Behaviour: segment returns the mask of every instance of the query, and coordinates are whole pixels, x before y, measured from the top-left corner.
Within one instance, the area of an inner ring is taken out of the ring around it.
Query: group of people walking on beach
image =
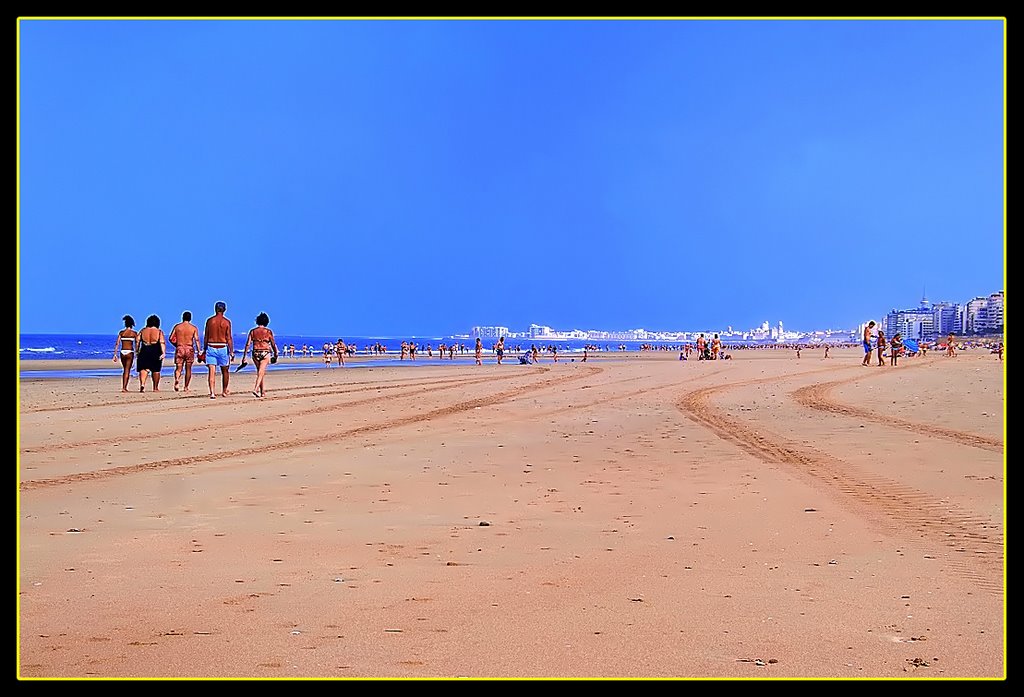
[[[148,316],[145,328],[136,332],[134,319],[129,315],[123,316],[124,328],[118,332],[113,360],[122,364],[122,392],[128,392],[131,368],[137,357],[137,367],[140,383],[139,392],[145,392],[148,377],[152,375],[153,392],[159,391],[160,375],[168,341],[175,347],[174,391],[189,392],[194,362],[205,363],[208,369],[209,398],[216,399],[216,374],[219,367],[221,375],[221,396],[229,396],[230,367],[235,359],[231,320],[225,316],[226,304],[222,301],[216,301],[213,314],[206,321],[201,341],[198,327],[192,324],[192,314],[188,311],[182,312],[182,320],[173,327],[168,338],[160,328],[160,319],[156,314]],[[265,395],[265,376],[268,365],[277,362],[278,348],[273,332],[269,327],[269,316],[263,311],[255,318],[255,325],[248,333],[240,364],[236,371],[247,365],[246,354],[250,355],[257,372],[252,395],[258,399]]]

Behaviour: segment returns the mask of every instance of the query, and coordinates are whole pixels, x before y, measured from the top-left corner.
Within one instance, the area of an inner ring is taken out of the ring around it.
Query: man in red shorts
[[[195,360],[199,345],[198,330],[196,326],[191,323],[192,313],[186,310],[182,315],[182,321],[173,327],[169,337],[170,343],[175,346],[174,362],[175,366],[174,377],[174,390],[179,392],[179,385],[182,373],[184,371],[184,392],[188,392],[192,374],[192,366]]]

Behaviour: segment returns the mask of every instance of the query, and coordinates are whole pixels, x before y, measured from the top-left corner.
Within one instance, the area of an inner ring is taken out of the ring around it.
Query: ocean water
[[[20,376],[25,378],[64,377],[109,377],[121,374],[121,368],[111,361],[115,351],[116,335],[20,334],[19,339]],[[408,337],[419,346],[416,361],[398,359],[403,338],[386,337],[342,337],[350,347],[354,342],[359,356],[370,355],[367,348],[378,343],[385,347],[387,357],[377,357],[372,362],[347,364],[345,368],[398,366],[414,368],[430,361],[426,348],[428,344],[434,348],[433,360],[438,362],[436,348],[441,343],[450,344],[454,342],[467,346],[467,353],[456,355],[472,358],[475,339],[450,337]],[[535,343],[545,357],[545,349],[552,344],[557,346],[560,355],[581,354],[585,346],[597,345],[600,351],[619,352],[621,346],[627,351],[638,351],[643,344],[678,348],[679,342],[563,340],[508,339],[506,343],[506,363],[516,365],[517,346],[526,351]],[[48,370],[33,370],[30,362],[34,360],[102,360],[110,362],[111,368],[74,371]],[[322,356],[324,343],[334,344],[338,337],[277,334],[276,338],[279,348],[294,344],[296,348],[296,357],[300,357],[302,344],[311,345],[313,356]],[[324,369],[323,364],[279,362],[273,369]],[[168,354],[164,362],[164,372],[173,371],[173,346],[168,345]],[[245,344],[246,334],[236,334],[234,338],[236,352],[240,353]],[[484,339],[485,356],[492,357],[493,339]],[[731,342],[725,341],[724,346],[731,346]]]
[[[111,361],[115,351],[116,335],[21,334],[19,338],[20,377],[26,379],[87,377],[108,378],[122,375],[122,368]],[[384,367],[400,367],[415,368],[423,365],[440,364],[435,350],[440,343],[450,344],[454,341],[467,347],[466,354],[455,354],[472,362],[474,339],[447,337],[410,337],[419,347],[416,361],[398,359],[403,338],[359,337],[342,337],[348,345],[356,344],[358,356],[372,355],[365,349],[380,342],[388,352],[384,357],[376,356],[372,362],[348,362],[344,369]],[[32,360],[100,360],[110,362],[110,367],[75,371],[32,369]],[[338,337],[285,335],[275,335],[279,348],[294,344],[296,348],[296,357],[301,357],[302,344],[311,345],[314,356],[322,356],[324,343],[334,344]],[[274,365],[273,370],[319,370],[326,369],[322,362],[304,363],[284,361]],[[585,341],[558,342],[559,352],[564,353],[582,352]],[[162,373],[173,373],[174,346],[168,345],[168,353],[164,361]],[[506,345],[506,362],[502,365],[519,365],[514,359],[514,342]],[[234,341],[236,352],[240,353],[245,344],[246,334],[235,334]],[[429,343],[434,349],[433,361],[428,357],[426,347]],[[196,363],[192,368],[205,374],[205,366]],[[484,342],[489,354],[493,339]],[[524,349],[530,347],[528,343],[520,342]],[[252,372],[251,365],[241,373]],[[238,365],[237,360],[232,369]]]
[[[114,354],[117,335],[21,334],[19,338],[19,359],[24,360],[81,360],[109,360]],[[644,343],[671,347],[678,346],[679,342],[627,341],[614,340],[600,341],[572,339],[546,340],[506,339],[506,353],[514,353],[514,347],[518,345],[524,350],[535,344],[543,351],[548,345],[555,344],[560,353],[581,353],[585,345],[597,345],[603,351],[618,351],[620,346],[625,346],[627,351],[637,351]],[[384,345],[388,354],[398,355],[403,340],[414,340],[419,348],[418,357],[427,357],[426,345],[430,344],[435,349],[441,343],[449,344],[453,341],[465,345],[471,353],[476,339],[450,337],[411,337],[407,339],[390,337],[342,337],[348,345],[356,344],[358,355],[368,355],[366,348],[377,343]],[[334,345],[339,336],[311,336],[276,334],[278,347],[295,344],[297,357],[303,344],[313,345],[313,355],[322,355],[325,342]],[[234,340],[236,351],[240,353],[245,344],[246,334],[236,334]],[[483,343],[488,353],[494,343],[494,339],[485,339]],[[168,344],[168,358],[173,356],[174,347]],[[732,345],[739,342],[724,341],[724,345]],[[740,342],[745,343],[772,343],[768,342]]]

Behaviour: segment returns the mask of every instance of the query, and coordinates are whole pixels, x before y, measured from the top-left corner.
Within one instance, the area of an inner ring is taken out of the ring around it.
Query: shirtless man
[[[229,396],[229,368],[234,358],[234,351],[231,320],[225,317],[226,305],[223,301],[216,301],[215,306],[215,314],[206,320],[204,331],[201,356],[204,357],[209,371],[209,399],[215,399],[216,368],[220,368],[222,376],[222,391],[221,396]]]
[[[497,358],[497,364],[501,365],[504,351],[504,337],[500,337],[495,347],[495,351]]]
[[[865,327],[863,332],[862,343],[864,350],[864,358],[861,365],[870,366],[871,355],[872,351],[871,332],[875,325],[875,321],[870,321]]]
[[[696,345],[697,343],[698,360],[704,360],[705,354],[706,341],[703,334],[700,334],[697,340]]]
[[[191,323],[192,315],[190,311],[184,311],[182,315],[182,321],[174,326],[169,336],[170,343],[175,346],[174,362],[175,366],[174,377],[174,390],[179,392],[179,385],[182,373],[184,371],[184,382],[183,391],[188,392],[192,374],[192,367],[199,348],[199,337],[198,328]]]
[[[482,365],[482,351],[483,349],[481,337],[477,337],[475,347],[475,359],[476,365]]]

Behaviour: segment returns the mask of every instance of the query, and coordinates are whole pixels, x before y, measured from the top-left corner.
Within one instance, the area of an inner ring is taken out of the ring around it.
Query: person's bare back
[[[213,344],[228,345],[231,333],[231,323],[226,317],[221,314],[217,314],[207,319],[204,332],[204,346],[208,346]]]
[[[169,342],[177,348],[185,348],[193,346],[193,342],[198,345],[198,328],[190,322],[184,321],[174,326],[169,336]]]

